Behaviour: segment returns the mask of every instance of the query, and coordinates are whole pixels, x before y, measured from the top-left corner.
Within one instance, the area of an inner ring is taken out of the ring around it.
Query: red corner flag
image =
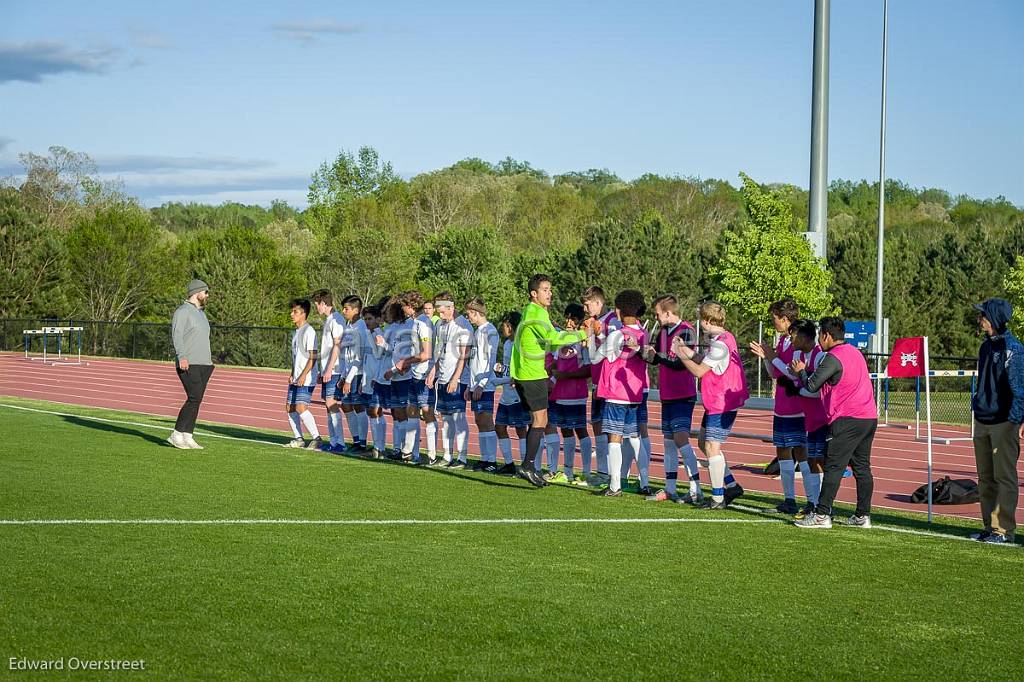
[[[894,343],[891,356],[888,362],[886,374],[890,377],[916,377],[925,376],[924,337],[899,338]]]

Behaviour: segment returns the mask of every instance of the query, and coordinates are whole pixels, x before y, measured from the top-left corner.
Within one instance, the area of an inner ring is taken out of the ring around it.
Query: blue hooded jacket
[[[975,307],[992,325],[997,334],[985,339],[980,348],[978,366],[978,387],[972,405],[975,417],[981,424],[1000,424],[1008,421],[1017,424],[1024,422],[1024,345],[1006,328],[1012,316],[1012,306],[1008,301],[998,298],[992,298]]]

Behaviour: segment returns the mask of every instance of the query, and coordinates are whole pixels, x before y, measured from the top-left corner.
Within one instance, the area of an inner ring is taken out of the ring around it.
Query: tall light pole
[[[879,165],[879,196],[876,283],[876,314],[875,353],[882,353],[888,350],[884,347],[883,328],[883,285],[884,263],[884,245],[885,225],[884,221],[885,201],[885,147],[886,125],[887,69],[887,24],[888,0],[883,0],[882,74],[881,85],[880,140]]]
[[[808,237],[817,256],[827,258],[828,129],[829,63],[830,0],[815,0],[814,22],[812,88],[811,153],[810,164]]]

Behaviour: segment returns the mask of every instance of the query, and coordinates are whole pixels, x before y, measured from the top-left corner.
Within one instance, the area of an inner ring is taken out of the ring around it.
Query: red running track
[[[49,365],[24,359],[19,353],[0,353],[0,395],[3,395],[175,417],[185,396],[171,364],[114,359],[88,359],[88,365]],[[283,407],[287,378],[283,371],[217,367],[209,385],[200,415],[203,421],[232,425],[274,429],[290,436]],[[909,494],[927,480],[926,445],[915,441],[913,430],[880,427],[874,443],[871,466],[875,475],[874,506],[922,512],[923,506],[909,503]],[[761,466],[775,456],[772,445],[755,439],[731,437],[724,451],[737,478],[747,490],[780,494],[779,480],[760,474]],[[976,479],[972,444],[967,440],[933,445],[933,475]],[[741,411],[733,432],[771,436],[772,415],[768,411],[745,409]],[[652,477],[663,477],[659,403],[650,402],[652,453]],[[977,518],[977,505],[937,507],[939,513]],[[855,502],[853,478],[845,479],[837,499],[849,503]],[[322,432],[326,433],[325,409],[315,402],[312,408]],[[966,428],[942,427],[941,436],[970,436]],[[471,420],[470,453],[478,453],[476,433]],[[698,405],[693,424],[698,424],[702,413]],[[1024,512],[1018,511],[1018,521],[1024,521]],[[1019,470],[1024,481],[1024,461]]]

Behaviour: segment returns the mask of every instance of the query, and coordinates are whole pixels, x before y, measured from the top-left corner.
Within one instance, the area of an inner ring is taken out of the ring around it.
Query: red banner
[[[925,375],[924,341],[923,337],[898,338],[894,343],[892,353],[887,366],[887,376],[892,377],[917,377]]]

